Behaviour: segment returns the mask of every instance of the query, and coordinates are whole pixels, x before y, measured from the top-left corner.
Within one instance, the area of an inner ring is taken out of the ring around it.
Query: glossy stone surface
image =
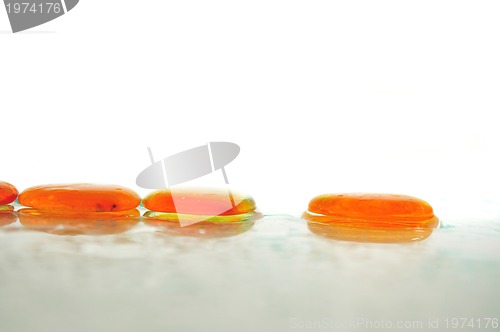
[[[134,191],[120,186],[110,185],[80,184],[64,184],[60,185],[46,185],[33,187],[26,190],[21,193],[18,200],[20,204],[41,210],[62,211],[101,212],[116,212],[134,209],[140,204],[140,198]]]
[[[195,215],[206,215],[210,216],[219,215],[224,216],[245,214],[254,211],[257,207],[252,197],[233,193],[231,195],[232,202],[239,202],[234,204],[231,209],[231,203],[227,209],[229,196],[227,191],[202,189],[184,189],[182,190],[177,190],[173,193],[169,190],[161,190],[153,192],[143,199],[143,203],[144,207],[150,210],[158,212],[174,213],[179,212],[175,205],[173,195],[177,202],[181,201],[183,206],[182,213],[187,213]]]
[[[309,204],[309,208],[304,217],[308,220],[326,223],[347,223],[351,224],[356,223],[363,225],[422,226],[431,225],[435,222],[435,218],[432,207],[426,202],[420,199],[414,197],[402,195],[380,194],[328,194],[315,197]]]
[[[18,194],[18,190],[12,185],[6,182],[4,182],[0,181],[0,205],[8,204],[11,203],[17,198]]]
[[[67,212],[61,213],[42,211],[35,209],[25,208],[18,211],[19,220],[24,227],[28,229],[38,231],[59,235],[98,235],[117,234],[125,232],[137,225],[140,220],[140,213],[137,209],[117,212]]]
[[[316,234],[339,240],[359,242],[390,243],[397,243],[424,240],[432,234],[433,228],[437,227],[439,223],[438,218],[434,216],[432,207],[426,202],[417,198],[403,195],[377,194],[330,194],[315,197],[309,204],[309,210],[303,214],[303,218],[307,220],[310,231]]]
[[[11,205],[0,205],[0,212],[7,211],[13,211],[14,209],[15,208]]]

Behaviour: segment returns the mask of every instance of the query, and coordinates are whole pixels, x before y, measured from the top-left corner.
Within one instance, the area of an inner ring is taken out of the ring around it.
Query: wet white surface
[[[374,244],[337,241],[312,234],[303,220],[285,216],[268,216],[256,222],[252,228],[241,234],[224,238],[200,238],[165,234],[152,227],[141,224],[124,234],[100,236],[63,236],[24,230],[19,222],[0,228],[0,331],[212,331],[389,330],[379,324],[394,324],[391,330],[446,330],[446,319],[459,318],[483,319],[481,328],[466,327],[458,330],[485,330],[486,318],[500,318],[500,221],[493,206],[490,213],[475,220],[449,215],[442,228],[436,229],[429,238],[421,242],[398,244]],[[416,325],[412,328],[395,328],[399,323]],[[440,323],[438,329],[428,327],[429,321]]]

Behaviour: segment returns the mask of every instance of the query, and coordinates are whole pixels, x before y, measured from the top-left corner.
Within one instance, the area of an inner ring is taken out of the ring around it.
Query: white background
[[[146,147],[151,146],[158,159],[210,141],[233,141],[242,147],[241,155],[226,168],[231,185],[254,196],[263,213],[300,213],[314,195],[329,192],[371,191],[411,194],[431,201],[445,197],[464,197],[500,200],[498,145],[500,135],[496,118],[500,104],[500,2],[496,1],[259,1],[100,1],[82,0],[69,14],[25,33],[11,34],[6,12],[0,7],[0,84],[1,140],[0,179],[14,184],[21,190],[36,184],[68,182],[117,183],[147,194],[134,184],[137,174],[150,163]]]

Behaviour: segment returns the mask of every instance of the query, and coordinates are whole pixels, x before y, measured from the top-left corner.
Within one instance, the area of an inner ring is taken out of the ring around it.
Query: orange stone
[[[437,218],[434,215],[432,207],[426,202],[420,199],[409,196],[401,195],[379,194],[328,194],[315,197],[310,203],[308,211],[304,214],[304,218],[313,222],[328,223],[337,223],[378,226],[407,227],[405,226],[435,227]]]
[[[238,194],[231,194],[230,199],[227,191],[223,191],[202,189],[194,190],[185,189],[177,190],[173,193],[169,190],[161,190],[153,192],[143,199],[143,203],[144,207],[150,210],[158,212],[175,213],[177,212],[172,194],[175,196],[175,200],[182,200],[184,207],[188,206],[188,211],[181,211],[187,213],[195,215],[203,215],[212,216],[219,215],[223,216],[245,214],[254,211],[256,208],[255,202],[252,197]],[[238,203],[231,208],[227,209],[228,199]]]
[[[18,211],[19,220],[24,227],[28,229],[38,231],[59,235],[99,235],[116,234],[125,232],[137,225],[140,220],[140,213],[137,209],[117,212],[65,212],[61,213],[36,210],[36,209],[25,208]]]
[[[133,191],[124,187],[112,185],[78,184],[65,184],[61,185],[46,185],[29,188],[21,193],[18,200],[20,204],[41,210],[62,211],[101,212],[115,212],[131,210],[136,208],[140,203],[140,197]]]
[[[0,205],[0,212],[7,211],[13,211],[14,209],[15,208],[11,205]]]
[[[4,182],[0,181],[0,205],[8,204],[11,203],[17,198],[18,194],[18,190],[12,185],[6,182]]]

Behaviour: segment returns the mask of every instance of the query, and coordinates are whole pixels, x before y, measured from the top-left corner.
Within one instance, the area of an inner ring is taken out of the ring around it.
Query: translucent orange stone
[[[426,202],[420,199],[414,197],[402,195],[378,194],[328,194],[315,197],[310,203],[308,211],[304,215],[306,219],[323,223],[342,223],[377,226],[390,225],[394,227],[399,226],[431,226],[435,224],[435,218],[432,207]]]
[[[125,232],[137,225],[140,220],[140,213],[137,209],[117,212],[62,212],[64,213],[42,211],[35,209],[26,208],[18,211],[19,218],[22,225],[27,229],[59,235],[99,235],[116,234]]]
[[[177,190],[173,193],[169,190],[161,190],[153,192],[143,199],[143,203],[144,207],[150,210],[158,212],[175,213],[177,212],[172,195],[175,195],[175,200],[182,200],[184,207],[189,206],[188,211],[181,212],[196,215],[206,215],[210,216],[219,215],[223,216],[245,214],[254,211],[256,208],[255,202],[252,197],[238,194],[231,194],[232,201],[238,203],[234,204],[232,208],[226,209],[228,197],[227,191],[213,191],[204,189],[194,190],[185,189],[187,190]]]
[[[4,182],[0,181],[0,205],[8,204],[11,203],[17,198],[18,194],[18,190],[12,185],[6,182]]]
[[[131,210],[136,208],[140,203],[140,198],[134,191],[120,186],[110,185],[78,184],[65,184],[61,185],[46,185],[29,188],[21,193],[18,200],[20,204],[41,210],[64,211],[99,212],[114,212]]]
[[[0,212],[9,211],[13,211],[14,209],[15,208],[11,205],[0,205]]]

